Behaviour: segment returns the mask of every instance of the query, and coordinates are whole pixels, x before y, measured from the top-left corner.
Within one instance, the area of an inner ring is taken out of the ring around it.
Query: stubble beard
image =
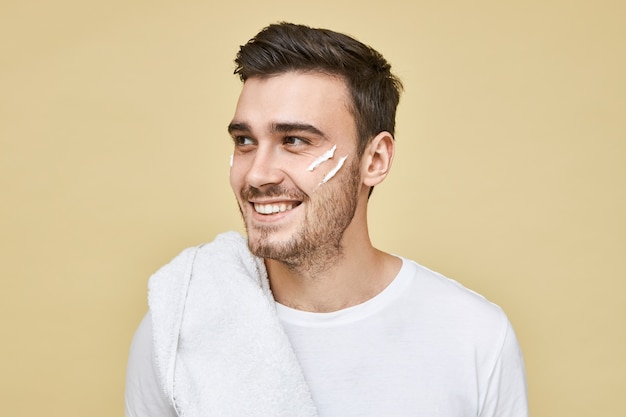
[[[242,193],[242,201],[248,201],[243,197],[252,194],[256,196],[283,196],[298,197],[303,203],[311,205],[300,227],[287,241],[279,242],[272,241],[272,235],[280,231],[280,227],[268,225],[264,226],[255,226],[253,231],[241,211],[248,234],[248,245],[251,252],[258,257],[276,260],[282,263],[292,270],[302,272],[308,275],[318,275],[334,264],[344,256],[342,239],[355,214],[360,188],[360,176],[358,158],[349,166],[349,172],[330,190],[322,188],[332,184],[323,184],[315,193],[325,193],[324,198],[317,198],[312,200],[300,190],[294,191],[281,189],[277,186],[272,189],[262,191],[250,189]]]

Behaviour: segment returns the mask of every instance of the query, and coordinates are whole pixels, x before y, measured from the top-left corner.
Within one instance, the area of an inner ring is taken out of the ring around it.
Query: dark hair
[[[379,52],[347,35],[328,30],[282,22],[270,25],[262,30],[253,38],[240,48],[235,60],[236,68],[234,72],[244,82],[251,77],[267,77],[291,71],[320,72],[338,76],[344,79],[352,98],[351,109],[355,120],[358,137],[357,149],[360,156],[371,139],[380,132],[387,131],[393,135],[395,131],[395,117],[402,87],[401,81],[391,73],[391,66]]]

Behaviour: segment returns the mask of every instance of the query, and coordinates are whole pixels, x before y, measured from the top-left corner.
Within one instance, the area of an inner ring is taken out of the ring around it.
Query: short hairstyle
[[[283,22],[267,26],[240,48],[235,60],[236,68],[234,72],[243,82],[252,77],[268,77],[292,71],[319,72],[341,77],[346,83],[352,99],[351,108],[354,118],[358,135],[357,150],[360,157],[370,140],[382,131],[387,131],[394,135],[396,111],[402,89],[402,83],[391,71],[391,66],[379,52],[347,35],[325,29],[313,28],[303,25]]]

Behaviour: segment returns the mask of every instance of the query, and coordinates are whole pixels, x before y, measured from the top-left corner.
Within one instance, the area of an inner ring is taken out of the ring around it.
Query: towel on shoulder
[[[185,250],[150,278],[148,299],[152,317],[155,356],[161,384],[170,402],[180,415],[187,417],[214,416],[254,416],[316,417],[317,413],[301,369],[288,339],[278,319],[263,260],[251,254],[244,236],[235,232],[228,232],[218,236],[213,242]]]

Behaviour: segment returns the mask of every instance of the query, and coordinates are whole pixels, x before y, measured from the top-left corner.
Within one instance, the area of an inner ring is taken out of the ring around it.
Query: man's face
[[[342,237],[353,218],[361,190],[360,165],[356,153],[356,129],[353,117],[348,108],[349,96],[343,80],[323,74],[290,72],[267,78],[249,78],[244,85],[229,129],[235,145],[230,176],[230,182],[239,204],[248,234],[248,240],[251,251],[258,256],[278,260],[292,266],[308,266],[312,262],[320,262],[336,258],[341,251]]]

